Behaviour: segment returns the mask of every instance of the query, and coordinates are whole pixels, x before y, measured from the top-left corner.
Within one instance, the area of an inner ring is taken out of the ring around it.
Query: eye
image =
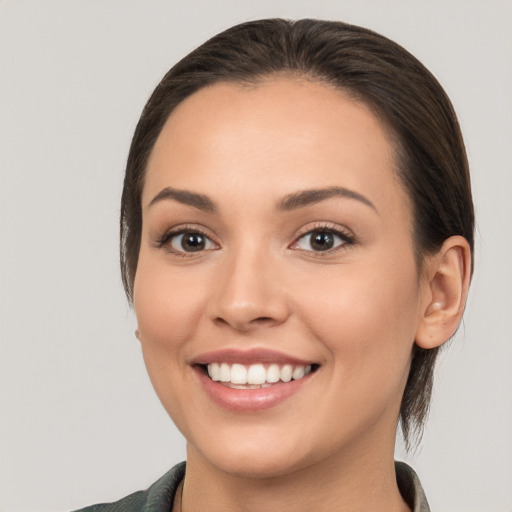
[[[310,231],[302,236],[293,244],[292,248],[308,251],[323,252],[333,250],[345,244],[352,244],[353,240],[348,236],[340,231],[331,229],[317,229]]]
[[[171,232],[166,234],[159,244],[161,246],[167,246],[172,252],[179,253],[192,253],[215,249],[217,248],[216,244],[209,239],[206,235],[198,231],[186,230],[188,231]]]

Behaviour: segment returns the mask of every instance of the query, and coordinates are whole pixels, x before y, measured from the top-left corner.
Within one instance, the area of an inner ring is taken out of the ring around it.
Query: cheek
[[[195,279],[185,272],[173,272],[166,265],[159,262],[152,261],[147,264],[142,254],[134,284],[134,306],[141,335],[141,339],[156,350],[168,350],[179,347],[185,343],[193,334],[194,327],[203,309],[205,289],[201,286],[202,280],[199,276]],[[186,273],[188,279],[183,279]]]
[[[146,259],[141,252],[134,287],[134,305],[140,337],[142,352],[148,374],[156,393],[163,405],[178,427],[182,428],[182,418],[186,417],[186,405],[189,401],[188,396],[189,390],[188,375],[184,370],[187,366],[187,347],[194,334],[203,310],[205,288],[200,286],[201,280],[184,279],[184,272],[171,272],[168,266],[158,261]]]
[[[307,294],[302,292],[303,301],[300,309],[304,324],[309,326],[315,338],[326,347],[335,363],[335,371],[343,372],[344,378],[357,378],[361,381],[361,375],[366,375],[370,380],[378,376],[395,380],[407,373],[418,320],[418,303],[419,293],[414,260],[387,264],[382,260],[374,265],[354,266],[331,271],[328,279],[311,279],[300,288],[309,290]]]

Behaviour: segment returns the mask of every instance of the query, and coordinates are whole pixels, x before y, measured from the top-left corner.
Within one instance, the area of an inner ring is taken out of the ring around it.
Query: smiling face
[[[160,400],[188,442],[189,457],[233,474],[267,476],[284,474],[334,458],[350,458],[362,451],[392,455],[397,418],[409,368],[413,342],[429,292],[415,265],[410,202],[395,173],[394,151],[385,127],[369,108],[338,90],[312,82],[277,79],[249,87],[219,84],[201,90],[182,102],[171,115],[158,138],[149,161],[142,199],[143,223],[140,253],[134,288],[134,301],[144,358],[152,382]]]

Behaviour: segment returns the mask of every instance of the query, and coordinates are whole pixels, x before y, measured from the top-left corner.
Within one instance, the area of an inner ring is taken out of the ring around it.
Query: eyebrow
[[[305,190],[290,194],[283,198],[278,205],[278,210],[283,211],[289,211],[317,203],[333,197],[339,197],[357,200],[358,201],[370,207],[378,214],[378,211],[374,204],[367,198],[363,195],[355,191],[342,187],[335,186],[326,188]]]
[[[377,213],[379,212],[371,201],[363,195],[355,191],[342,187],[335,187],[317,189],[311,189],[300,191],[287,195],[278,203],[277,208],[280,211],[290,211],[320,202],[333,197],[339,197],[353,199],[358,201],[370,207]],[[213,201],[206,195],[184,190],[180,190],[170,187],[166,187],[159,192],[151,201],[148,206],[149,207],[163,200],[174,200],[182,204],[194,207],[202,211],[213,213],[218,211],[217,207]]]
[[[151,201],[148,206],[148,208],[163,200],[174,200],[182,204],[194,207],[205,212],[216,212],[217,208],[215,204],[208,196],[201,194],[185,190],[180,190],[169,187],[166,187],[159,192]]]

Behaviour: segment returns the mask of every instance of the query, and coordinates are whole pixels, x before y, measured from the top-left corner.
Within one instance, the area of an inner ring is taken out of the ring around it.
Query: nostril
[[[281,323],[275,318],[264,316],[260,317],[258,317],[251,320],[247,325],[247,329],[256,328],[267,328],[279,325]]]
[[[268,328],[281,323],[276,319],[269,316],[262,316],[251,319],[247,321],[242,319],[233,318],[229,319],[219,316],[214,319],[214,323],[221,327],[231,326],[240,331],[247,332],[252,330],[256,328]]]
[[[268,323],[275,322],[275,319],[274,319],[270,317],[259,317],[254,319],[250,322],[255,323]]]

